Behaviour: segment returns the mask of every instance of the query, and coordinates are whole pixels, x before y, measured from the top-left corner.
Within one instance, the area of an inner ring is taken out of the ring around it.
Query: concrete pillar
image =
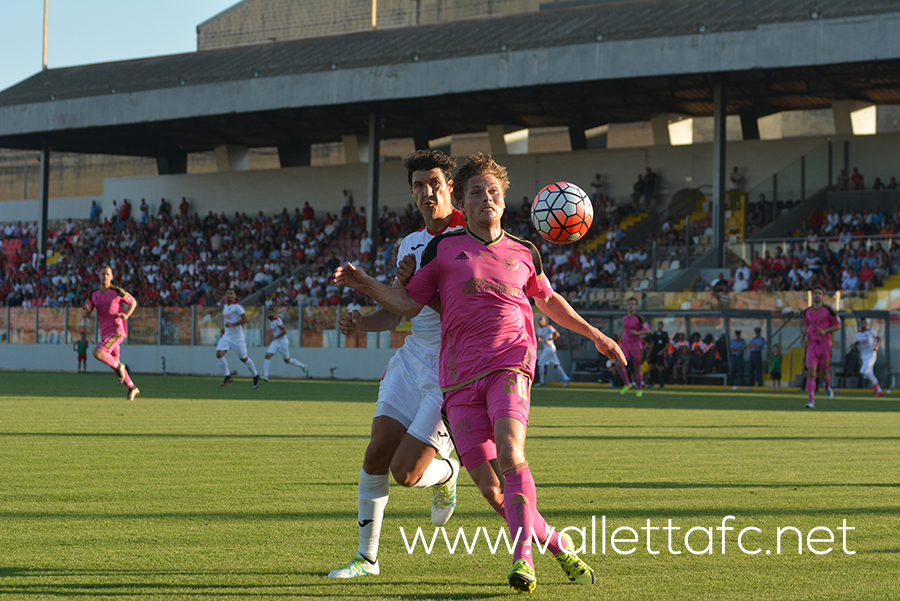
[[[661,146],[667,146],[671,145],[668,126],[669,122],[669,117],[668,113],[664,113],[660,114],[652,115],[650,122],[654,139],[654,145]]]
[[[367,211],[367,230],[373,242],[377,245],[379,241],[377,223],[379,215],[379,201],[380,157],[380,112],[376,109],[369,114],[369,131],[368,144],[369,156],[368,167],[367,198],[368,202]]]
[[[575,122],[568,125],[568,130],[571,148],[573,151],[578,150],[584,150],[588,149],[587,136],[585,131],[584,122]]]
[[[185,174],[187,171],[187,152],[182,148],[174,146],[161,147],[157,155],[157,167],[159,175]]]
[[[835,132],[838,135],[853,135],[853,129],[851,115],[852,112],[871,106],[871,103],[854,100],[835,100],[832,104],[834,118]]]
[[[363,156],[360,149],[364,147],[365,143],[361,144],[360,136],[350,135],[344,135],[342,138],[343,147],[344,151],[345,163],[350,164],[356,164],[363,161]]]
[[[291,167],[310,166],[311,162],[311,143],[304,140],[292,139],[279,144],[277,148],[281,168]]]
[[[725,219],[726,205],[726,107],[726,95],[724,87],[720,84],[714,86],[713,94],[714,98],[713,139],[712,192],[714,211],[714,246],[717,251],[716,267],[721,268],[725,267],[726,243]]]
[[[46,141],[42,143],[40,166],[40,186],[39,195],[40,201],[39,236],[38,249],[41,256],[40,261],[41,269],[46,269],[48,233],[49,180],[50,164],[50,148]]]
[[[219,145],[214,150],[216,160],[217,172],[245,171],[249,169],[249,150],[246,146],[236,145]]]
[[[492,156],[508,155],[508,151],[505,139],[505,127],[501,125],[488,125],[488,133],[491,151]]]
[[[748,108],[740,111],[739,113],[742,131],[742,136],[743,140],[760,140],[760,133],[758,121],[759,115],[756,109],[752,108]]]

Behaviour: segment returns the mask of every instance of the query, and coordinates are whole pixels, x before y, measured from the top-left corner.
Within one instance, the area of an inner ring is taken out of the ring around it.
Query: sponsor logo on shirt
[[[522,296],[522,290],[519,288],[496,283],[480,278],[471,278],[465,283],[462,294],[477,294],[483,292],[492,292],[505,295],[517,297]]]

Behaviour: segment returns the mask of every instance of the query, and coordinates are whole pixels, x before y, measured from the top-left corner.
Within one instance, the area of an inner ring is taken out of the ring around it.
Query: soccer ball
[[[582,238],[590,228],[593,220],[593,206],[587,194],[576,185],[565,182],[557,182],[544,187],[534,199],[531,212],[531,219],[535,228],[542,237],[551,242],[562,244],[574,242]]]

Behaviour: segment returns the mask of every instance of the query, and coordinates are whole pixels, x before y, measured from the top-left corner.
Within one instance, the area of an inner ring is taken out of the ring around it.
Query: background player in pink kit
[[[112,285],[113,274],[110,266],[106,265],[99,270],[100,288],[91,292],[83,307],[85,316],[90,316],[96,307],[99,322],[101,337],[93,352],[93,356],[98,360],[110,366],[117,375],[120,384],[124,384],[128,387],[127,400],[133,400],[140,392],[131,379],[124,365],[120,361],[120,344],[127,336],[127,321],[137,306],[137,302],[128,292],[117,286]]]
[[[643,336],[650,333],[651,329],[637,313],[637,300],[632,297],[627,300],[627,313],[623,318],[623,327],[621,339],[621,347],[624,354],[631,366],[634,377],[634,384],[629,378],[627,365],[620,366],[620,376],[624,383],[620,394],[624,394],[636,384],[638,398],[642,396],[643,375],[641,370],[643,345]]]
[[[506,234],[499,225],[505,206],[504,194],[509,184],[505,169],[488,157],[476,154],[454,176],[454,194],[470,225],[463,231],[440,235],[425,248],[421,267],[404,289],[387,287],[349,263],[336,271],[336,283],[362,289],[386,308],[408,316],[416,315],[425,305],[441,300],[440,384],[445,396],[443,407],[459,454],[474,481],[495,510],[506,520],[516,545],[509,586],[530,593],[536,585],[529,532],[547,543],[571,581],[588,584],[595,582],[594,571],[574,554],[570,539],[552,532],[536,507],[536,490],[524,451],[536,349],[532,309],[527,297],[534,297],[537,308],[561,325],[592,339],[601,354],[626,361],[617,344],[585,321],[551,287],[543,273],[539,254],[531,243]],[[497,458],[504,477],[503,490],[491,464]]]
[[[806,385],[809,398],[806,408],[815,408],[815,398],[816,378],[821,367],[827,399],[833,398],[833,391],[831,387],[830,365],[832,350],[832,334],[841,328],[841,322],[835,311],[830,307],[823,304],[825,292],[824,287],[817,286],[812,289],[812,306],[805,310],[802,329],[802,337],[807,343],[806,357],[807,377]]]

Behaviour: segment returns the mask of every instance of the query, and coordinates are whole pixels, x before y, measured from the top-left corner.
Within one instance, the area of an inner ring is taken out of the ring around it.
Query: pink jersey
[[[113,334],[120,334],[127,337],[127,326],[125,321],[117,316],[119,312],[123,313],[127,311],[120,306],[124,304],[130,305],[135,302],[134,298],[123,289],[117,286],[111,286],[106,291],[94,290],[89,296],[89,305],[92,309],[96,308],[101,332],[101,339]]]
[[[533,377],[535,363],[536,345],[533,312],[527,297],[548,298],[554,292],[543,273],[539,251],[529,242],[503,232],[495,241],[486,242],[475,236],[466,229],[435,237],[424,250],[420,268],[407,285],[408,296],[424,306],[441,298],[441,313],[440,384],[443,391],[454,390],[497,370],[516,370]]]
[[[810,343],[822,343],[826,344],[830,347],[832,340],[832,332],[823,336],[818,333],[818,329],[827,329],[841,324],[840,320],[836,313],[829,307],[824,305],[818,309],[810,307],[805,310],[804,315],[804,323],[807,328],[807,338]]]
[[[643,345],[642,335],[635,333],[645,330],[645,325],[641,318],[637,315],[631,316],[626,314],[623,319],[622,347],[627,348],[632,350],[637,349],[642,349]]]

